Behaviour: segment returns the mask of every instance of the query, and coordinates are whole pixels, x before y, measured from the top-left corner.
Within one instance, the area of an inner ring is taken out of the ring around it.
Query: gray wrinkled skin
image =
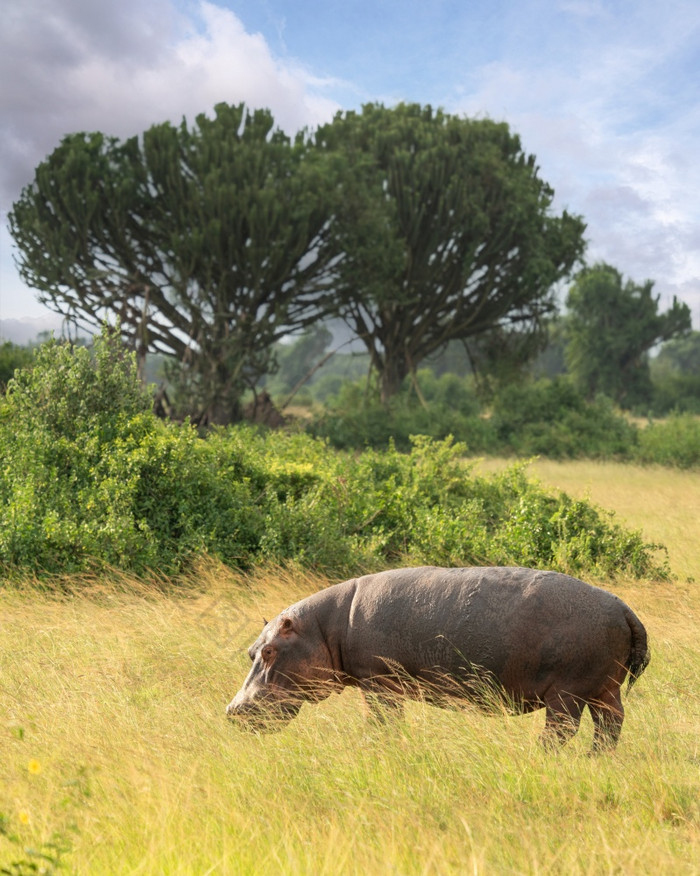
[[[359,686],[365,694],[370,707],[381,718],[399,706],[402,697],[419,697],[443,707],[465,698],[483,707],[518,712],[546,708],[544,743],[565,742],[577,731],[584,707],[588,706],[595,725],[594,750],[615,747],[624,717],[620,687],[629,674],[629,686],[650,662],[645,629],[632,610],[615,595],[563,574],[519,568],[452,568],[423,567],[393,570],[346,581],[319,592],[291,606],[267,624],[249,651],[253,665],[242,687],[227,708],[227,715],[253,729],[273,729],[296,715],[303,701],[316,702],[346,686]]]

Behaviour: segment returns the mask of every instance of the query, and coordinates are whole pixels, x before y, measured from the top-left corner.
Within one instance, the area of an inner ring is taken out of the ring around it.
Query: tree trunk
[[[387,405],[393,396],[398,393],[405,378],[408,372],[408,366],[403,356],[387,351],[384,357],[383,367],[380,376],[380,399],[382,404]]]

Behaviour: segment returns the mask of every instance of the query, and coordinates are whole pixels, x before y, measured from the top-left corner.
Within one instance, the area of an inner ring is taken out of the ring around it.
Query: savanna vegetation
[[[663,314],[651,283],[627,281],[610,265],[582,266],[584,220],[551,211],[553,193],[506,125],[460,119],[413,105],[340,114],[330,126],[291,139],[276,129],[270,113],[223,105],[191,126],[159,125],[125,143],[98,133],[70,135],[41,166],[11,213],[23,277],[72,324],[101,325],[105,313],[120,318],[89,345],[51,340],[31,350],[4,345],[0,361],[0,874],[57,873],[680,873],[700,873],[698,753],[700,674],[697,520],[700,513],[700,332],[691,332],[688,308],[676,302]],[[539,748],[542,715],[498,719],[411,703],[401,723],[381,728],[367,725],[352,691],[307,708],[279,735],[249,736],[226,723],[223,709],[247,672],[247,649],[265,616],[340,578],[395,565],[518,564],[563,570],[613,589],[639,613],[650,634],[653,662],[630,695],[621,745],[613,757],[589,758],[591,723],[557,756]],[[262,391],[294,416],[277,432],[244,422],[248,400],[255,421]],[[154,366],[154,352],[163,358],[170,417],[159,418],[141,376]],[[556,287],[571,276],[567,313],[558,314]],[[351,334],[334,340],[339,319]]]
[[[21,277],[72,327],[96,329],[108,315],[138,358],[140,374],[154,373],[148,357],[160,359],[159,412],[177,420],[227,425],[246,419],[280,423],[278,411],[294,401],[308,431],[338,447],[410,448],[410,435],[423,434],[441,440],[451,435],[473,454],[609,458],[693,467],[699,463],[700,333],[692,332],[689,307],[675,299],[664,312],[653,282],[627,279],[611,264],[585,264],[584,218],[552,210],[554,193],[508,125],[455,116],[415,104],[367,105],[359,112],[339,113],[331,123],[291,137],[277,129],[270,111],[219,104],[212,118],[200,113],[192,125],[157,124],[125,142],[98,132],[69,134],[43,163],[10,212]],[[650,419],[672,414],[672,422],[644,430],[629,422],[629,414]]]
[[[106,329],[94,349],[51,342],[35,352],[32,367],[16,373],[1,404],[4,584],[0,590],[0,739],[0,873],[400,873],[697,872],[700,850],[696,739],[700,726],[696,520],[700,474],[611,463],[539,463],[540,482],[521,464],[464,461],[461,448],[448,441],[416,440],[410,452],[368,450],[348,455],[304,434],[267,433],[240,426],[199,436],[191,426],[158,421],[138,380],[135,360]],[[227,724],[223,709],[247,672],[246,648],[259,631],[261,618],[349,573],[371,568],[419,562],[519,562],[565,568],[614,590],[634,607],[648,628],[654,660],[628,700],[622,743],[614,756],[589,759],[591,723],[559,755],[546,754],[537,743],[542,716],[487,718],[469,708],[452,714],[413,702],[398,726],[369,726],[352,691],[305,709],[279,735],[251,736]]]
[[[592,722],[585,718],[579,735],[558,755],[543,753],[537,741],[543,716],[486,717],[470,709],[452,713],[414,702],[399,725],[379,728],[366,724],[358,697],[350,690],[315,707],[305,706],[296,720],[278,734],[251,736],[227,724],[223,710],[248,670],[247,649],[266,616],[330,582],[326,576],[295,570],[265,569],[246,575],[215,563],[202,563],[174,588],[167,578],[157,590],[128,575],[63,577],[60,591],[32,584],[1,589],[0,764],[0,868],[9,873],[47,872],[144,874],[337,873],[697,873],[700,866],[700,821],[697,740],[700,729],[700,650],[697,640],[700,600],[696,582],[700,564],[696,533],[699,474],[589,462],[548,464],[542,480],[617,509],[629,525],[642,527],[647,540],[666,540],[672,569],[683,573],[673,581],[595,578],[633,606],[649,629],[652,663],[625,702],[627,714],[621,742],[614,756],[589,758]]]
[[[629,573],[638,576],[666,574],[648,544],[588,502],[545,492],[517,465],[492,480],[477,476],[464,459],[465,448],[449,439],[436,442],[424,436],[412,437],[410,451],[368,449],[359,454],[342,453],[302,433],[262,432],[243,426],[216,430],[201,438],[192,425],[160,421],[150,409],[151,399],[139,382],[134,354],[124,352],[118,334],[105,328],[92,353],[85,347],[51,341],[38,349],[33,367],[15,373],[0,407],[0,562],[6,575],[52,575],[114,568],[136,574],[183,572],[203,554],[244,570],[263,563],[296,564],[340,574],[405,563],[542,565],[572,572]]]
[[[141,358],[149,351],[163,354],[180,411],[202,422],[227,424],[241,419],[241,395],[276,368],[273,343],[331,316],[346,323],[369,353],[384,402],[397,393],[404,378],[451,339],[528,345],[542,335],[544,319],[555,310],[554,284],[568,276],[582,254],[584,224],[580,217],[554,213],[552,188],[540,178],[536,161],[504,123],[458,117],[415,104],[366,105],[361,112],[339,113],[330,125],[291,138],[276,128],[270,112],[218,104],[213,120],[201,113],[192,126],[160,124],[124,142],[98,132],[69,134],[40,167],[11,210],[10,229],[18,248],[20,274],[46,304],[77,326],[98,327],[106,316],[120,319],[123,333]]]

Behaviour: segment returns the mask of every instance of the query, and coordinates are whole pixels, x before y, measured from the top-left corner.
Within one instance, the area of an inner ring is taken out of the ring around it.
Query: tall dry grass
[[[71,846],[61,858],[69,872],[80,874],[276,874],[583,873],[700,874],[700,597],[688,574],[700,578],[700,548],[696,541],[683,556],[689,573],[675,583],[616,582],[613,587],[642,616],[651,636],[653,661],[626,702],[627,715],[620,745],[614,756],[589,758],[592,724],[587,716],[575,741],[555,755],[543,753],[537,741],[544,715],[494,719],[472,711],[446,712],[413,702],[398,725],[379,729],[365,723],[356,694],[349,691],[303,711],[280,734],[248,735],[225,722],[224,708],[248,670],[246,647],[259,631],[263,619],[327,582],[314,576],[269,571],[249,580],[218,568],[204,568],[196,587],[179,593],[149,591],[129,581],[64,585],[62,594],[0,590],[0,813],[5,814],[4,830],[18,841],[0,836],[0,869],[14,861],[36,861],[25,848],[52,853],[51,840]],[[661,510],[665,479],[639,498],[639,520],[630,505],[630,521],[654,538],[667,525],[672,568],[686,545],[681,527],[658,518],[684,514],[685,479]],[[605,468],[600,489],[618,477],[635,484],[629,471]],[[591,468],[578,485],[598,502]]]

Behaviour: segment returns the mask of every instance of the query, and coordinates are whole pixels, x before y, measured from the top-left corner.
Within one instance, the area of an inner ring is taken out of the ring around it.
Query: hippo
[[[248,652],[253,665],[241,688],[227,708],[227,716],[249,729],[273,730],[296,715],[303,702],[317,702],[349,685],[361,688],[371,714],[384,721],[399,709],[403,697],[419,698],[437,706],[454,706],[464,699],[483,708],[518,714],[544,708],[546,716],[541,740],[546,746],[564,744],[577,732],[584,707],[588,707],[594,723],[593,751],[612,750],[619,740],[624,714],[620,688],[628,675],[628,690],[649,663],[646,630],[634,612],[617,596],[563,573],[513,567],[479,567],[457,568],[420,567],[390,570],[337,583],[296,603],[268,622]]]

